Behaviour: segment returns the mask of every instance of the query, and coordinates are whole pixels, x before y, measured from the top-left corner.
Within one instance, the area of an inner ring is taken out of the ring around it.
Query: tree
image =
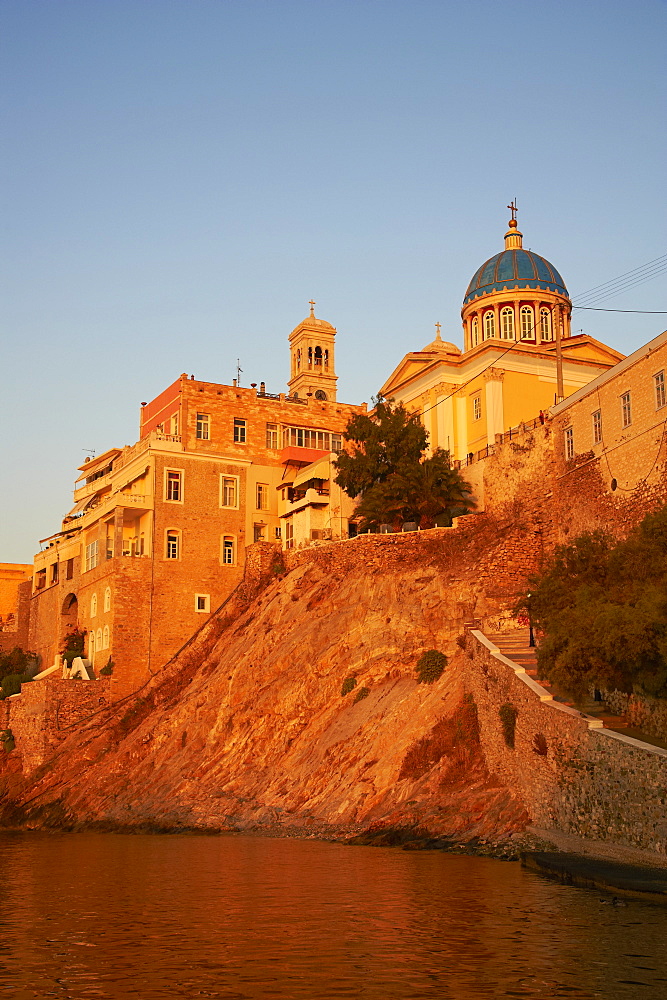
[[[541,575],[530,579],[530,588],[517,605],[527,611],[534,626],[545,634],[538,648],[538,660],[542,674],[576,693],[581,693],[591,686],[667,697],[667,506],[645,518],[626,540],[618,541],[600,531],[582,535],[567,546],[560,546]]]
[[[351,443],[351,450],[338,455],[336,482],[352,497],[361,496],[357,510],[363,529],[386,523],[399,527],[404,521],[415,521],[423,528],[434,527],[436,518],[467,512],[475,507],[468,485],[451,465],[449,452],[437,448],[429,458],[424,457],[429,436],[417,415],[408,413],[402,405],[393,405],[380,397],[375,402],[373,415],[357,415],[351,419],[344,434],[345,440]]]

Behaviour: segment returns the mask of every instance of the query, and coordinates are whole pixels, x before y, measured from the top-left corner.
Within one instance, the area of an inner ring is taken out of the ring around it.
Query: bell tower
[[[315,317],[314,310],[315,302],[310,300],[310,314],[291,333],[289,337],[291,362],[291,376],[288,383],[290,395],[305,399],[311,394],[314,399],[336,401],[336,380],[334,355],[336,329],[328,322]]]

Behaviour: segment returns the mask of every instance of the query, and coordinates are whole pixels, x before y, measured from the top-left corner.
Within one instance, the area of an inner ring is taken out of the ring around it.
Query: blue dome
[[[470,282],[463,302],[464,306],[476,298],[496,291],[521,289],[544,290],[558,293],[569,297],[566,287],[558,271],[544,258],[531,251],[520,249],[506,249],[487,260],[477,271]]]

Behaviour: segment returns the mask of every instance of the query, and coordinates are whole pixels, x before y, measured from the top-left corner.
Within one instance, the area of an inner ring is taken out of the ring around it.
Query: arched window
[[[91,596],[90,607],[90,617],[92,618],[96,617],[97,613],[97,594],[95,593]]]
[[[91,663],[94,661],[95,649],[95,633],[92,629],[89,634],[88,645],[88,659]]]
[[[96,650],[100,651],[103,647],[103,633],[101,628],[98,628],[96,632],[95,645]]]
[[[314,359],[315,367],[322,367],[322,363],[323,359],[322,348],[316,345],[314,353]]]
[[[491,339],[495,337],[495,314],[491,311],[487,311],[484,316],[484,335],[485,339]]]
[[[109,612],[111,608],[111,588],[107,586],[105,590],[104,599],[104,612]]]
[[[103,630],[102,649],[109,649],[110,632],[108,624],[106,625]]]
[[[507,306],[501,310],[501,337],[504,339],[513,340],[515,335],[514,330],[514,308]]]
[[[301,366],[301,351],[299,348],[296,353],[296,366],[297,370],[300,370]]]
[[[171,529],[166,531],[166,545],[165,558],[171,560],[171,559],[178,560],[180,557],[180,545],[181,539],[179,530]]]
[[[324,349],[324,369],[328,371],[329,363],[329,353],[328,349]]]
[[[532,307],[528,306],[523,306],[520,311],[521,321],[521,339],[533,339],[535,334],[534,329],[534,320]]]
[[[308,368],[312,370],[313,360],[313,351],[312,346],[309,346],[308,351]]]
[[[549,341],[553,340],[553,333],[551,319],[551,311],[547,308],[542,308],[540,312],[540,319],[541,337],[542,341]]]
[[[474,317],[472,324],[472,347],[479,345],[479,323],[477,317]]]

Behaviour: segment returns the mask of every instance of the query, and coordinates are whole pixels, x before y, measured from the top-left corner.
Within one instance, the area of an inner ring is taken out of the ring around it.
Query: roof
[[[485,261],[474,275],[469,285],[463,302],[464,306],[469,302],[480,296],[507,289],[538,289],[550,291],[569,297],[568,291],[560,274],[549,261],[530,250],[519,248],[504,250]]]

